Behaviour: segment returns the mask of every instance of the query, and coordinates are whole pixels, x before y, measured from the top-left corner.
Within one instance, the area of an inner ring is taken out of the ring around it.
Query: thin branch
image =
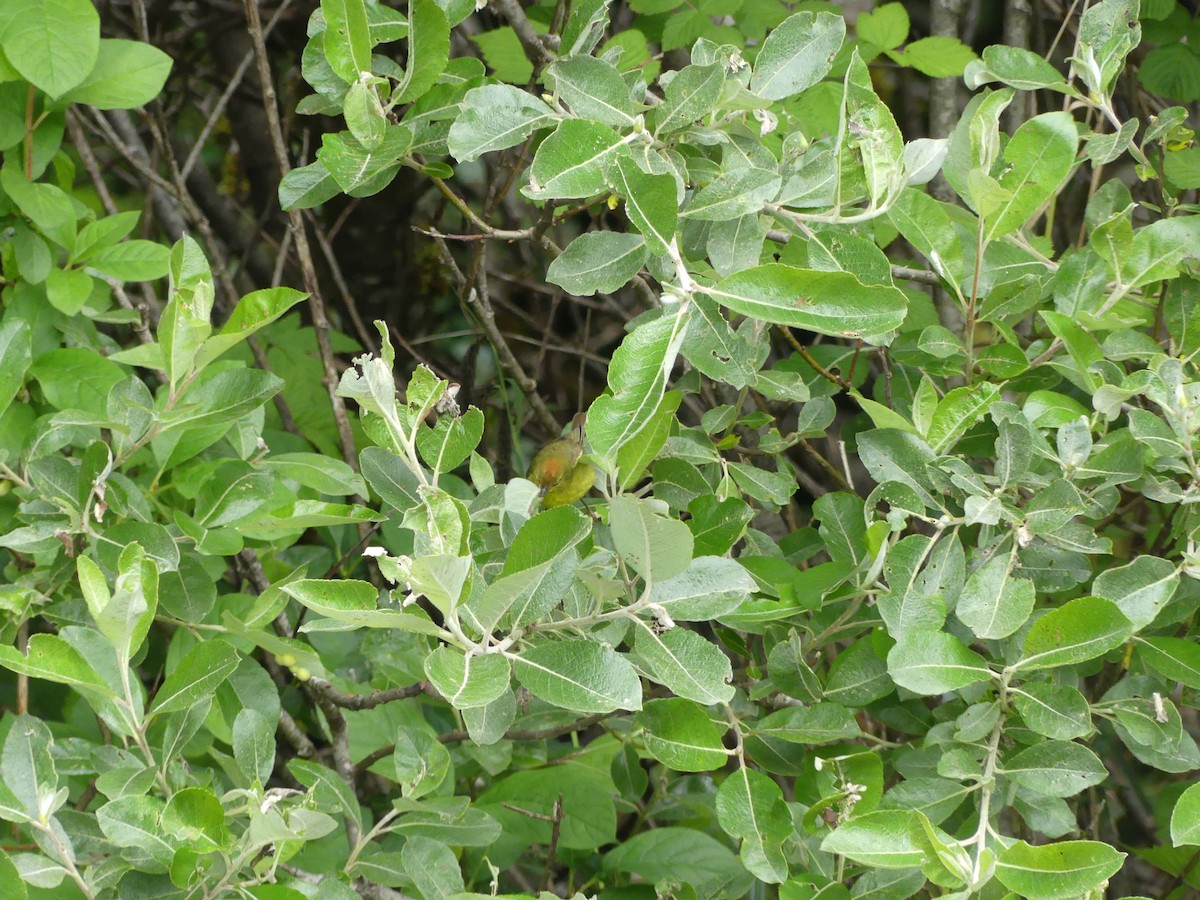
[[[834,373],[826,369],[812,356],[807,347],[801,344],[789,328],[777,325],[777,329],[798,354],[820,375],[832,383],[839,386],[848,391],[853,389],[851,383]]]
[[[411,685],[377,691],[367,694],[351,694],[340,690],[324,679],[313,677],[306,684],[315,692],[337,707],[353,710],[371,709],[395,700],[409,699],[420,695],[426,691],[427,682],[421,681]]]
[[[295,750],[297,755],[302,758],[310,759],[316,756],[316,747],[308,737],[300,728],[293,717],[285,710],[281,709],[278,730],[285,737]]]
[[[181,168],[182,175],[186,179],[197,162],[211,132],[218,122],[249,68],[255,60],[255,53],[247,53],[229,79],[224,91],[210,112],[200,133],[195,140],[193,147]],[[292,0],[283,0],[263,29],[264,38],[271,34],[280,20],[290,7]]]
[[[289,212],[289,221],[303,277],[323,371],[323,381],[332,407],[344,460],[356,471],[358,467],[353,435],[342,398],[337,393],[339,379],[330,340],[330,328],[301,212],[295,208]],[[278,111],[274,83],[265,45],[263,29],[256,0],[243,0],[248,29],[254,45],[265,110],[269,126],[269,134],[281,177],[286,177],[291,169]]]
[[[495,321],[495,316],[488,297],[469,284],[466,277],[459,268],[444,240],[434,239],[440,252],[457,283],[464,306],[474,315],[490,342],[501,367],[517,384],[525,394],[528,402],[542,426],[552,433],[557,434],[560,426],[538,392],[537,384],[524,370],[512,351]]]
[[[556,56],[548,47],[543,37],[536,32],[518,0],[492,0],[491,5],[494,11],[505,18],[512,27],[527,56],[534,65],[539,68],[555,61]]]

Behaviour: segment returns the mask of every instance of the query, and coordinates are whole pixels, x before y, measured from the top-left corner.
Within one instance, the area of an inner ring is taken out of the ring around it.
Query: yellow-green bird
[[[535,456],[530,466],[527,477],[542,489],[544,509],[573,503],[581,498],[590,490],[595,480],[595,469],[586,461],[580,461],[583,453],[583,422],[577,417],[571,431],[545,445]]]

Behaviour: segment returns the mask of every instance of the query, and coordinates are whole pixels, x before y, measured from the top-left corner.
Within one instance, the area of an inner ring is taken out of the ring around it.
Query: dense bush
[[[943,29],[926,37],[896,2],[846,21],[829,3],[641,0],[631,5],[413,0],[402,10],[366,0],[322,0],[301,34],[247,0],[242,62],[222,98],[178,104],[163,43],[198,71],[205,67],[136,1],[131,39],[105,37],[89,0],[31,0],[0,5],[0,217],[4,287],[0,337],[0,549],[5,627],[0,816],[12,825],[0,861],[0,896],[103,898],[569,896],[628,898],[1184,897],[1200,883],[1197,533],[1200,317],[1200,180],[1187,112],[1142,91],[1195,99],[1154,67],[1188,14],[1172,4],[1103,0],[1073,15],[1046,54],[998,42],[977,53]],[[372,332],[353,297],[369,286],[335,244],[345,226],[372,273],[381,247],[405,256]],[[255,83],[257,146],[241,131],[223,157],[204,152],[243,78]],[[954,76],[973,92],[948,137],[903,136],[915,103],[954,102]],[[584,444],[561,443],[558,471],[522,477],[537,443],[585,408]],[[256,209],[252,158],[279,176],[278,208]],[[298,68],[313,92],[277,107],[275,74]],[[1129,71],[1144,23],[1156,36],[1139,79]],[[403,208],[404,234],[386,229],[388,202]],[[207,10],[180,4],[193,25]]]

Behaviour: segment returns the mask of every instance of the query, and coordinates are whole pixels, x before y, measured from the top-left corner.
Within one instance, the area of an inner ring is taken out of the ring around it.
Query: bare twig
[[[453,258],[444,240],[435,239],[442,257],[456,281],[465,307],[473,314],[491,343],[501,367],[517,384],[525,394],[528,402],[542,426],[552,433],[557,434],[560,426],[538,393],[537,384],[525,371],[513,353],[504,336],[496,324],[489,298],[472,286]]]
[[[295,750],[299,757],[308,759],[316,756],[317,751],[311,740],[300,728],[293,717],[285,710],[281,709],[278,730],[285,737]]]
[[[534,65],[539,68],[554,61],[556,57],[547,46],[543,37],[536,32],[518,0],[492,0],[491,5],[497,13],[505,18],[512,27],[523,47],[527,56]]]
[[[807,347],[801,344],[789,328],[782,326],[777,326],[778,330],[798,354],[820,375],[832,383],[839,386],[848,391],[852,389],[851,383],[834,373],[826,369],[812,356]]]
[[[427,682],[422,681],[411,685],[377,691],[367,694],[350,694],[340,690],[324,679],[313,677],[306,684],[314,691],[334,705],[345,709],[356,710],[370,709],[400,699],[407,699],[418,696],[425,691]]]
[[[289,223],[302,273],[323,369],[323,381],[332,407],[344,460],[357,471],[357,461],[353,435],[342,398],[337,393],[339,379],[330,340],[330,328],[301,212],[293,208],[289,213]],[[291,169],[277,107],[276,95],[260,17],[256,0],[243,0],[248,29],[254,45],[259,77],[262,85],[263,102],[269,125],[269,134],[281,177],[285,177]]]

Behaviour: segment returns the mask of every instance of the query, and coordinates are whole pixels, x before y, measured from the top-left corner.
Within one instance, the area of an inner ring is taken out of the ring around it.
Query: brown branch
[[[801,344],[788,327],[782,326],[777,326],[777,330],[801,357],[820,375],[832,383],[841,387],[846,390],[852,390],[852,385],[840,376],[826,369],[812,356],[807,347]]]
[[[299,757],[307,759],[313,758],[317,752],[316,747],[308,737],[300,728],[293,717],[285,710],[281,709],[278,730],[290,743]]]
[[[536,69],[554,62],[557,57],[548,47],[544,38],[535,31],[519,0],[492,0],[491,5],[494,11],[503,17],[511,25],[527,56]]]
[[[337,393],[339,379],[330,340],[330,328],[301,212],[293,208],[289,213],[289,222],[302,272],[323,370],[323,381],[332,407],[344,460],[356,471],[358,467],[353,435],[342,398]],[[263,102],[269,125],[269,134],[282,180],[291,170],[278,111],[275,90],[258,7],[257,0],[243,0],[248,29],[254,45],[258,71],[262,87]]]
[[[395,700],[409,699],[420,695],[426,691],[427,682],[421,681],[411,685],[375,691],[368,694],[351,694],[340,690],[325,679],[314,677],[305,682],[311,689],[337,707],[353,710],[371,709]]]
[[[542,426],[557,436],[560,426],[539,394],[536,382],[525,371],[515,356],[495,321],[495,315],[486,292],[482,293],[470,284],[455,261],[444,240],[434,238],[441,255],[457,284],[463,305],[479,323],[492,346],[502,369],[513,379],[525,394],[528,402]]]

